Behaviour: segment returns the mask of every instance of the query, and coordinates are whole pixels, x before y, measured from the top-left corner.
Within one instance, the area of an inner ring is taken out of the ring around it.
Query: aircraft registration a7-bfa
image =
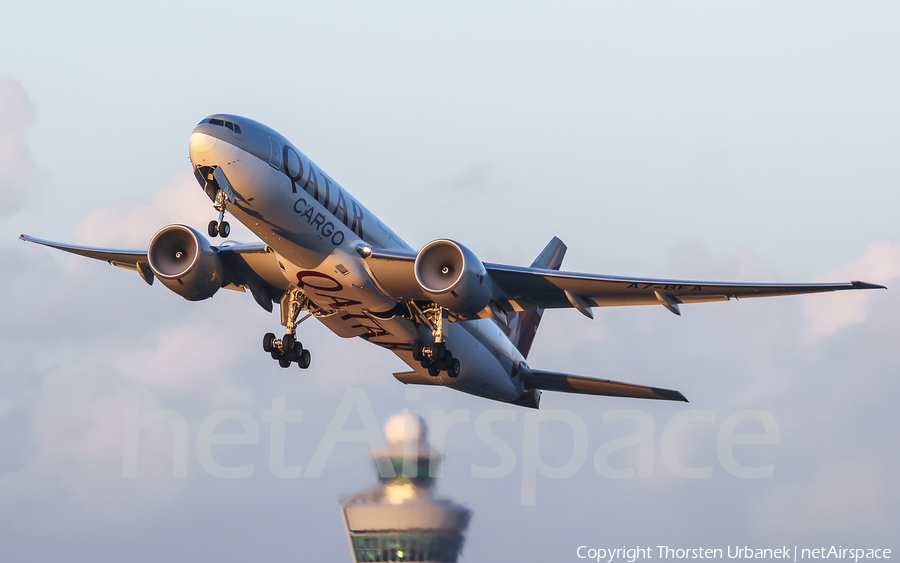
[[[340,337],[360,337],[392,351],[412,369],[394,376],[406,384],[442,385],[478,396],[537,409],[542,390],[639,398],[687,401],[678,391],[538,370],[525,364],[544,309],[571,307],[592,318],[592,307],[658,304],[679,315],[680,305],[743,298],[884,287],[857,281],[821,284],[752,284],[634,278],[559,272],[567,246],[554,237],[529,268],[483,263],[473,252],[458,242],[440,238],[415,251],[279,133],[260,123],[235,115],[217,114],[204,119],[190,136],[190,157],[197,180],[220,214],[207,228],[210,238],[229,236],[226,210],[260,237],[263,243],[211,245],[205,236],[191,227],[176,224],[164,227],[152,238],[146,251],[90,248],[50,242],[23,235],[19,238],[137,271],[149,285],[156,279],[189,301],[209,299],[221,288],[246,291],[269,313],[278,301],[285,335],[265,334],[262,347],[283,366],[309,367],[311,355],[297,339],[297,325],[312,315]]]

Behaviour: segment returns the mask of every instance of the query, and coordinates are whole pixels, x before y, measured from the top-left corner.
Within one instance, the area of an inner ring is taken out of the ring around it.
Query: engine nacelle
[[[493,283],[484,266],[471,250],[452,240],[442,239],[433,241],[424,246],[416,257],[414,270],[417,282],[428,297],[441,306],[457,314],[472,317],[487,306],[493,294]]]
[[[208,240],[197,231],[187,226],[175,224],[165,227],[156,233],[148,246],[148,258],[150,267],[157,278],[168,288],[190,301],[198,301],[211,297],[222,287],[226,272],[217,254],[212,248]]]

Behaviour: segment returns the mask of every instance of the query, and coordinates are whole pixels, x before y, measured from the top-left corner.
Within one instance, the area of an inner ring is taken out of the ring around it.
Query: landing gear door
[[[219,187],[224,193],[229,203],[234,203],[235,199],[235,193],[233,188],[222,169],[217,167],[214,171],[213,176]]]
[[[195,177],[202,188],[209,198],[213,201],[215,201],[217,191],[218,191],[214,181],[212,168],[205,166],[197,166],[194,171]]]

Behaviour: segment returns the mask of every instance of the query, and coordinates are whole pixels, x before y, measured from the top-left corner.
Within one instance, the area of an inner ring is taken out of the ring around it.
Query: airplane
[[[885,286],[862,282],[798,284],[709,282],[596,275],[560,271],[567,246],[555,236],[528,268],[482,262],[468,247],[450,239],[436,239],[416,251],[284,137],[261,123],[237,115],[215,114],[203,119],[190,134],[189,151],[195,177],[219,216],[208,223],[206,234],[211,238],[230,236],[226,212],[248,227],[263,241],[255,244],[225,243],[215,246],[193,227],[177,224],[165,226],[153,236],[146,250],[115,250],[63,244],[23,235],[19,238],[135,271],[151,286],[155,279],[190,302],[210,298],[221,288],[248,292],[270,314],[278,301],[285,335],[264,334],[263,349],[285,369],[294,364],[306,370],[312,356],[297,338],[297,326],[312,316],[340,337],[360,337],[397,355],[411,370],[393,374],[403,384],[440,385],[477,396],[538,409],[542,391],[550,391],[688,402],[679,391],[535,369],[525,362],[545,309],[572,308],[593,319],[592,307],[658,305],[679,316],[682,305],[744,298],[881,288]]]

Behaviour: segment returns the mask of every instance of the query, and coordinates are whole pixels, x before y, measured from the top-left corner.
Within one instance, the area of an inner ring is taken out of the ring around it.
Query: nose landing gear
[[[223,170],[218,167],[213,167],[209,169],[198,169],[198,174],[206,174],[206,189],[212,198],[212,190],[215,190],[214,203],[214,208],[219,214],[217,220],[210,221],[208,225],[208,233],[210,237],[220,236],[226,239],[230,234],[230,226],[228,222],[224,220],[227,204],[235,202],[235,193]]]
[[[230,234],[230,226],[228,222],[224,220],[228,198],[225,190],[220,189],[216,194],[214,206],[215,210],[219,212],[218,220],[210,221],[208,225],[208,233],[210,237],[215,237],[218,235],[226,239]]]

